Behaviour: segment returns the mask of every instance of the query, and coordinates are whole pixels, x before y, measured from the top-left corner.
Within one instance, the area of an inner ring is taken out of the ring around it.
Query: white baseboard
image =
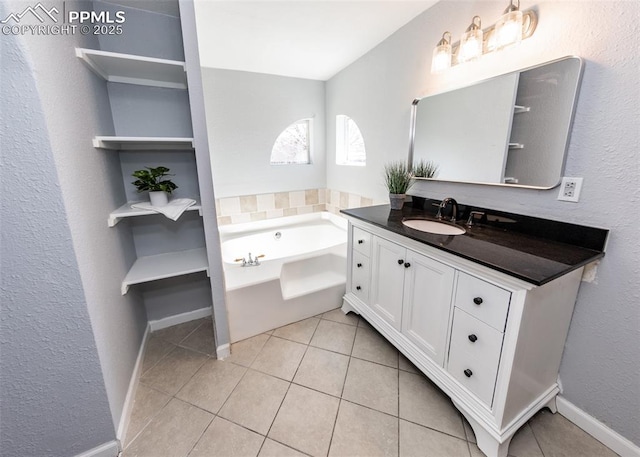
[[[75,457],[117,457],[120,451],[119,448],[119,444],[116,440],[112,440],[114,441],[107,442],[101,445],[77,455]]]
[[[230,356],[231,354],[230,348],[230,344],[229,343],[216,347],[216,353],[217,359],[221,360],[226,358]]]
[[[151,332],[166,328],[172,326],[210,316],[212,315],[212,311],[211,307],[208,307],[179,314],[157,320],[149,321],[149,325]]]
[[[640,457],[640,448],[629,440],[588,414],[561,396],[558,396],[556,401],[558,412],[579,427],[622,457]]]
[[[134,404],[139,379],[141,375],[142,367],[147,343],[150,332],[150,326],[147,325],[132,374],[130,380],[128,389],[118,427],[116,438],[122,443],[124,442]]]

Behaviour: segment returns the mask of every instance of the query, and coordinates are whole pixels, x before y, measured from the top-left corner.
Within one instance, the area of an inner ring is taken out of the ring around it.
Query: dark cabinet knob
[[[468,339],[473,343],[475,343],[477,340],[478,339],[476,335],[474,334],[472,334],[468,336]]]
[[[477,305],[481,305],[483,303],[483,299],[480,297],[475,297],[473,300],[473,302]]]
[[[356,290],[360,291],[361,290],[361,286],[356,286]]]
[[[399,265],[401,265],[405,262],[404,261],[403,259],[398,259],[398,261],[397,261]]]
[[[364,240],[360,239],[359,241],[358,239],[358,244],[363,244],[364,242]]]
[[[408,262],[406,262],[405,264],[404,262],[404,267],[407,268],[408,268],[412,265]]]
[[[357,267],[360,268],[362,267],[362,263],[357,263]]]
[[[470,378],[472,376],[473,372],[469,369],[465,369],[464,372],[465,376]]]

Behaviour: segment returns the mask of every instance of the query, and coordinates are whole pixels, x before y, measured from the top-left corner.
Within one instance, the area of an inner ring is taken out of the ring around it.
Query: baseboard
[[[204,318],[212,315],[212,311],[211,307],[204,308],[175,315],[166,317],[158,320],[149,321],[149,326],[151,332],[194,320]]]
[[[558,412],[579,427],[622,457],[640,457],[640,448],[629,440],[577,407],[566,399],[558,395],[556,401]]]
[[[139,379],[141,375],[142,368],[146,346],[150,332],[150,326],[147,325],[131,377],[121,416],[117,430],[117,438],[122,444],[124,442],[134,404]]]
[[[114,440],[109,442],[108,442],[89,450],[82,453],[75,456],[77,457],[117,457],[120,451],[118,441]]]
[[[231,354],[230,348],[230,344],[229,343],[216,347],[216,353],[217,359],[221,360],[226,358],[230,356]]]

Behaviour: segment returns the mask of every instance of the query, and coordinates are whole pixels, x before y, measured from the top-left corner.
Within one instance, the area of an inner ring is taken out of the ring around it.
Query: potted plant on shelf
[[[168,176],[174,176],[168,173],[171,169],[161,166],[154,168],[145,166],[146,170],[137,170],[131,175],[138,179],[131,183],[137,187],[138,192],[143,192],[148,191],[150,200],[152,206],[165,206],[168,202],[168,194],[171,194],[178,186],[168,179],[162,179]]]
[[[413,167],[413,174],[414,178],[435,178],[438,172],[438,166],[435,162],[431,161],[427,161],[421,158]],[[413,205],[415,207],[424,208],[425,200],[427,200],[423,197],[412,195]]]
[[[412,184],[412,175],[407,166],[407,165],[402,162],[392,162],[386,165],[385,164],[384,174],[385,182],[388,188],[391,208],[393,210],[397,210],[402,209],[406,195],[406,192]]]

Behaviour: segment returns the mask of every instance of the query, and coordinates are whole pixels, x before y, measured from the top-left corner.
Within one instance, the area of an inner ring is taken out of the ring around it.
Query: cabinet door
[[[399,331],[401,327],[403,292],[406,249],[396,244],[374,236],[373,243],[373,251],[371,285],[371,305],[373,311]]]
[[[446,347],[446,339],[453,289],[454,269],[441,263],[407,249],[406,262],[410,265],[406,269],[403,306],[402,332],[407,337],[439,365],[443,366]]]

